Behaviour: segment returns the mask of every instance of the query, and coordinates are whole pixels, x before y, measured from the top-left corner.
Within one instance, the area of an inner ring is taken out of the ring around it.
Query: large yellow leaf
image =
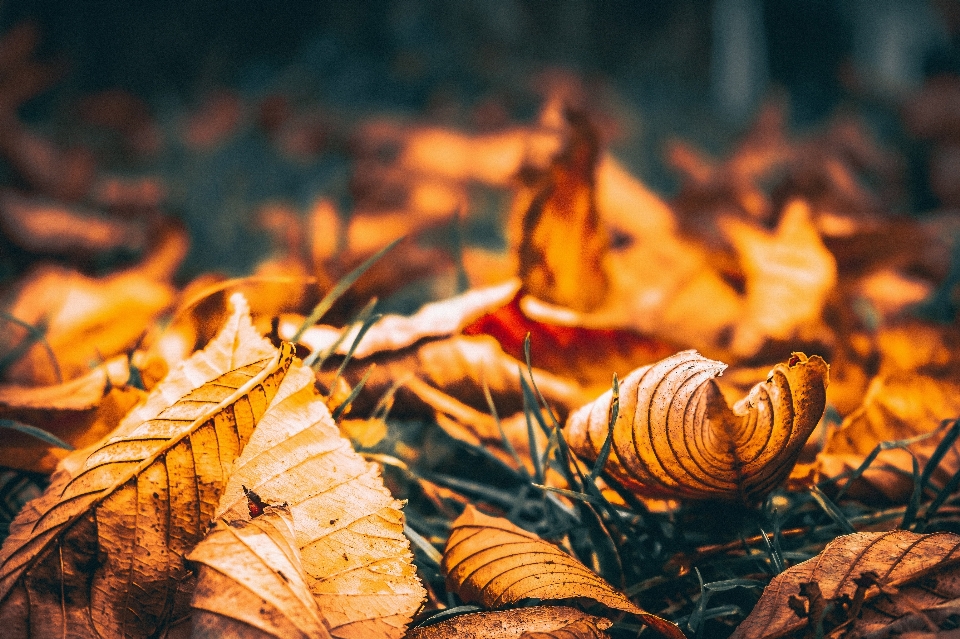
[[[64,474],[14,521],[0,554],[0,623],[7,637],[97,636],[144,637],[156,633],[170,617],[184,613],[190,581],[182,556],[205,535],[231,467],[278,388],[293,357],[289,345],[278,351],[253,330],[243,298],[234,298],[235,314],[208,348],[187,360],[153,391],[146,402],[129,414],[113,435],[90,454],[74,473]]]
[[[788,363],[775,366],[765,382],[755,385],[744,399],[729,408],[715,381],[727,365],[706,358],[689,349],[631,373],[620,384],[619,413],[613,429],[613,444],[606,470],[636,493],[650,498],[713,499],[751,501],[769,492],[788,475],[804,444],[823,413],[829,368],[820,357],[795,354]],[[571,415],[565,428],[572,449],[579,455],[595,461],[608,434],[612,395],[610,391]]]
[[[235,467],[218,510],[219,517],[242,518],[247,509],[243,486],[253,490],[267,503],[288,503],[293,517],[293,526],[308,583],[332,636],[345,639],[399,639],[426,594],[415,573],[408,541],[404,536],[401,503],[393,499],[382,483],[377,466],[367,462],[354,452],[333,421],[322,397],[315,391],[313,372],[301,366],[292,369],[278,391],[277,398],[259,425]]]
[[[485,515],[468,505],[466,510],[453,524],[441,564],[441,571],[446,577],[448,589],[458,594],[464,601],[477,602],[488,608],[503,606],[528,598],[538,598],[542,600],[559,600],[589,598],[609,608],[634,614],[646,623],[671,639],[684,639],[677,626],[640,608],[573,557],[535,535],[514,525],[505,519]]]
[[[306,578],[295,542],[292,518],[287,507],[267,507],[260,516],[249,520],[221,521],[187,557],[191,561],[201,564],[196,589],[192,598],[194,639],[228,637],[239,639],[329,639],[329,634],[321,619],[317,604],[306,584]]]
[[[460,639],[607,639],[608,635],[604,631],[613,624],[607,619],[590,615],[570,607],[560,606],[539,606],[517,609],[461,615],[432,625],[410,631],[404,639],[445,639],[449,637]]]
[[[807,636],[803,631],[812,623],[822,622],[826,632],[846,622],[847,637],[853,639],[884,628],[894,620],[912,614],[923,615],[922,611],[960,596],[960,536],[949,533],[919,534],[903,531],[857,533],[839,537],[829,544],[819,556],[792,567],[772,580],[751,613],[734,632],[731,639],[766,639]],[[862,608],[856,609],[851,602],[858,600],[858,590],[863,602]]]

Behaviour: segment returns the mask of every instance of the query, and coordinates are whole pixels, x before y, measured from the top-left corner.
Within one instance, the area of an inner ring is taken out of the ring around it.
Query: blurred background
[[[247,274],[270,248],[270,234],[249,232],[263,203],[284,201],[302,215],[320,196],[331,199],[341,217],[363,204],[356,170],[358,126],[377,118],[428,123],[478,133],[534,121],[548,96],[562,85],[589,97],[600,118],[607,145],[630,172],[666,198],[677,194],[681,181],[664,157],[669,140],[681,139],[711,155],[724,155],[748,128],[765,101],[778,100],[791,132],[811,131],[840,114],[853,114],[881,146],[895,148],[906,161],[903,188],[891,209],[915,213],[958,202],[952,169],[960,166],[960,151],[928,131],[905,125],[903,114],[931,79],[960,72],[960,4],[952,0],[670,0],[590,2],[586,0],[373,0],[362,2],[214,2],[9,0],[0,5],[0,32],[28,26],[35,41],[34,57],[47,67],[16,107],[19,120],[64,148],[89,149],[101,167],[120,175],[156,175],[163,188],[164,206],[188,226],[193,243],[179,276],[182,280],[212,268],[231,274]],[[480,222],[466,229],[470,241],[481,241],[493,224]],[[502,200],[471,199],[473,208],[503,208]],[[9,251],[2,268],[11,276],[20,270]],[[16,171],[5,165],[0,180],[17,184]],[[6,83],[24,74],[8,64]]]

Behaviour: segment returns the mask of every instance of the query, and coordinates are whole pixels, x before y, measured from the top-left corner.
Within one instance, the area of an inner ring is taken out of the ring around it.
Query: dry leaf
[[[928,608],[960,596],[960,573],[956,565],[960,555],[960,536],[948,533],[920,534],[904,531],[859,533],[842,536],[831,542],[819,556],[792,567],[772,580],[751,613],[734,632],[731,639],[770,639],[799,636],[809,623],[819,621],[808,617],[823,615],[822,605],[814,601],[816,596],[806,584],[817,584],[822,603],[835,603],[834,613],[840,618],[824,618],[824,630],[829,631],[833,625],[844,622],[851,613],[851,600],[856,600],[858,589],[864,600],[863,607],[851,622],[848,637],[855,639],[886,626],[894,620],[916,611]],[[801,618],[796,611],[801,609],[805,616]]]
[[[173,300],[173,290],[169,285],[150,279],[135,269],[96,279],[58,267],[39,267],[22,282],[13,301],[4,310],[10,315],[31,325],[45,327],[45,339],[55,355],[64,380],[70,380],[89,372],[91,364],[132,349],[147,327]],[[29,386],[59,383],[56,371],[44,346],[36,343],[10,366],[6,374],[8,381]],[[0,344],[5,351],[12,350],[24,337],[24,331],[18,328],[5,331]]]
[[[558,600],[587,598],[613,609],[631,613],[666,636],[675,639],[683,639],[683,635],[676,625],[641,609],[574,558],[553,545],[501,518],[486,516],[469,505],[462,515],[453,523],[441,564],[441,571],[445,575],[448,589],[468,602],[477,602],[489,608],[512,604],[524,599]]]
[[[560,606],[539,606],[509,610],[465,614],[408,632],[405,639],[444,639],[455,636],[459,639],[607,639],[608,635],[604,631],[612,625],[610,621],[601,617],[595,617],[570,607]]]
[[[14,420],[44,429],[77,448],[83,448],[93,444],[111,432],[131,409],[145,397],[143,392],[127,384],[130,374],[127,356],[119,356],[100,366],[81,378],[55,386],[27,387],[12,385],[0,385],[0,417]],[[14,432],[4,434],[3,443],[0,447],[0,465],[34,471],[52,473],[67,451],[49,446],[35,438]]]
[[[942,380],[918,373],[897,372],[874,378],[865,395],[862,406],[848,416],[839,428],[831,434],[817,461],[821,473],[829,477],[858,467],[879,443],[910,438],[937,430],[944,419],[952,419],[960,415],[960,384],[952,380]],[[882,451],[854,488],[854,494],[861,497],[872,496],[868,486],[894,502],[905,502],[913,489],[913,459],[908,451],[897,448]],[[934,487],[943,486],[960,468],[960,449],[955,445],[948,450],[929,480]],[[922,469],[946,434],[942,432],[911,445],[910,449],[915,455]]]
[[[287,502],[290,506],[295,535],[309,587],[332,636],[345,639],[398,639],[420,606],[425,592],[416,576],[408,541],[403,535],[403,516],[400,506],[383,485],[378,468],[355,453],[347,440],[343,439],[324,402],[315,389],[313,371],[301,366],[293,368],[279,389],[277,397],[237,461],[218,510],[219,517],[242,518],[248,507],[242,486],[254,491],[267,503]]]
[[[25,196],[14,192],[8,191],[0,193],[0,227],[6,236],[19,246],[34,253],[90,259],[94,257],[116,254],[136,254],[144,248],[146,241],[146,230],[143,225],[123,219],[106,217],[95,212],[44,199]]]
[[[570,135],[563,150],[556,156],[547,170],[533,182],[515,205],[516,248],[519,258],[519,274],[526,292],[540,299],[582,312],[593,311],[606,301],[610,286],[606,256],[609,240],[597,209],[595,193],[595,173],[599,155],[600,140],[597,132],[585,113],[569,110],[565,114],[570,130]]]
[[[187,559],[200,564],[197,585],[192,598],[194,639],[222,637],[226,636],[247,639],[322,639],[331,637],[322,621],[315,599],[306,585],[306,578],[296,545],[292,518],[288,507],[266,507],[262,514],[250,520],[217,521],[217,526],[188,554]]]
[[[235,313],[214,342],[172,372],[118,427],[114,435],[92,452],[65,485],[53,485],[14,521],[0,554],[0,621],[10,637],[44,637],[60,635],[146,637],[158,632],[171,617],[182,614],[190,581],[182,556],[205,534],[231,466],[275,393],[293,357],[288,344],[279,352],[253,330],[244,298],[234,297]]]
[[[776,231],[772,233],[733,218],[721,219],[721,226],[740,256],[746,280],[746,317],[736,324],[731,349],[740,356],[752,356],[768,339],[787,340],[805,335],[802,331],[818,324],[828,295],[836,284],[837,272],[835,258],[826,248],[811,221],[809,206],[802,201],[796,201],[786,206]]]
[[[757,384],[744,399],[729,407],[714,378],[720,375],[727,365],[700,356],[696,351],[685,351],[633,372],[620,382],[619,414],[614,426],[612,450],[606,468],[613,476],[641,496],[674,499],[718,499],[752,501],[772,490],[788,475],[803,446],[824,411],[829,368],[820,357],[795,354],[788,363],[776,365],[765,382]],[[567,438],[576,454],[595,461],[607,436],[612,392],[608,392],[571,415],[566,426]]]

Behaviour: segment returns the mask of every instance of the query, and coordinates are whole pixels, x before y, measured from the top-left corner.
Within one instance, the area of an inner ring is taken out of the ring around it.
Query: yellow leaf
[[[278,639],[328,639],[330,635],[323,623],[316,603],[306,584],[306,578],[296,545],[291,514],[288,507],[266,507],[262,515],[249,520],[218,521],[217,525],[186,558],[200,564],[197,586],[192,599],[194,639],[229,636],[241,639],[255,639],[272,637]]]
[[[960,595],[960,572],[957,566],[960,555],[960,536],[949,533],[919,534],[903,531],[857,533],[839,537],[826,546],[820,555],[790,568],[772,580],[751,613],[734,632],[730,639],[767,639],[808,636],[801,631],[823,619],[825,635],[833,628],[821,605],[833,604],[837,614],[843,614],[843,595],[849,596],[847,615],[852,616],[849,609],[859,590],[864,602],[863,606],[849,622],[845,636],[860,637],[888,626],[892,621],[933,607]],[[803,618],[795,611],[802,608]]]
[[[64,474],[14,521],[0,554],[0,622],[8,637],[96,636],[145,637],[154,634],[173,616],[182,614],[191,580],[182,556],[205,535],[230,469],[277,389],[293,357],[289,344],[279,352],[253,330],[242,296],[234,299],[235,314],[208,348],[187,360],[151,393],[147,401],[129,414],[111,437],[90,454],[71,478]]]
[[[754,386],[745,398],[729,408],[715,380],[727,365],[708,359],[691,350],[680,352],[655,364],[635,370],[621,381],[619,411],[613,430],[613,444],[607,467],[613,476],[639,495],[670,499],[716,499],[752,501],[768,493],[788,475],[805,442],[823,413],[829,368],[820,357],[795,354],[788,363],[775,366],[767,380]],[[579,455],[594,461],[606,440],[612,395],[610,391],[570,415],[566,427],[570,447]]]
[[[484,515],[470,505],[453,524],[441,564],[441,571],[445,575],[448,589],[458,594],[464,601],[477,602],[489,608],[512,604],[524,599],[558,600],[589,598],[609,608],[631,613],[666,636],[675,639],[683,639],[683,635],[675,625],[640,608],[577,560],[553,545],[501,518]]]
[[[736,323],[731,349],[737,354],[746,356],[755,353],[767,339],[786,340],[796,337],[802,330],[818,325],[826,300],[837,281],[836,260],[823,243],[812,221],[809,207],[804,201],[795,201],[786,207],[777,229],[773,233],[732,218],[720,219],[721,226],[740,256],[746,279],[746,318]]]
[[[482,612],[462,615],[428,626],[411,630],[404,639],[446,639],[451,636],[460,639],[607,639],[608,635],[604,631],[612,625],[610,621],[601,617],[595,617],[570,607],[560,606],[537,606],[532,607],[490,612]]]
[[[960,383],[949,379],[943,380],[919,373],[899,371],[873,379],[859,408],[849,415],[838,429],[831,433],[823,451],[816,458],[822,474],[833,476],[857,468],[879,443],[912,438],[935,431],[943,420],[956,418],[960,412]],[[913,456],[902,448],[882,450],[854,488],[854,495],[868,496],[871,491],[863,492],[868,486],[893,501],[906,501],[913,489]],[[929,478],[933,487],[942,487],[960,468],[960,451],[955,444],[947,452]],[[917,458],[920,468],[924,467],[947,432],[940,432],[910,445],[910,449]]]
[[[415,573],[408,540],[404,536],[401,506],[384,487],[377,467],[356,454],[341,435],[322,398],[315,390],[313,371],[298,365],[288,374],[269,409],[236,464],[218,510],[219,517],[242,518],[247,509],[243,486],[253,490],[267,503],[289,503],[293,519],[294,530],[308,583],[332,636],[345,639],[399,639],[426,594]]]

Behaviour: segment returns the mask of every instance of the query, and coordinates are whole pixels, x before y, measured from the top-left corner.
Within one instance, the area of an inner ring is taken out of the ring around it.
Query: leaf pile
[[[158,637],[622,639],[628,637],[881,637],[955,634],[958,620],[957,553],[960,524],[960,247],[956,210],[906,215],[905,159],[881,146],[855,117],[845,114],[794,136],[784,102],[769,101],[725,157],[713,158],[681,140],[669,143],[664,163],[679,177],[679,191],[668,200],[644,185],[610,149],[622,130],[623,104],[564,73],[536,78],[538,116],[512,121],[510,104],[493,104],[501,126],[476,130],[327,110],[301,96],[213,91],[193,109],[153,115],[150,105],[121,91],[87,96],[72,106],[100,143],[65,147],[60,137],[22,119],[18,108],[57,77],[59,66],[36,59],[33,27],[18,27],[0,37],[0,157],[9,170],[0,191],[0,525],[9,529],[0,552],[0,626],[9,637]],[[331,160],[344,165],[315,201],[235,202],[218,191],[202,223],[173,218],[198,181],[218,184],[204,170],[154,176],[111,173],[114,166],[230,167],[249,145],[258,148],[257,173],[302,176]],[[959,82],[940,79],[906,102],[904,129],[932,145],[930,189],[945,205],[959,203],[948,160],[956,152]],[[218,210],[245,215],[250,228],[224,222]]]

